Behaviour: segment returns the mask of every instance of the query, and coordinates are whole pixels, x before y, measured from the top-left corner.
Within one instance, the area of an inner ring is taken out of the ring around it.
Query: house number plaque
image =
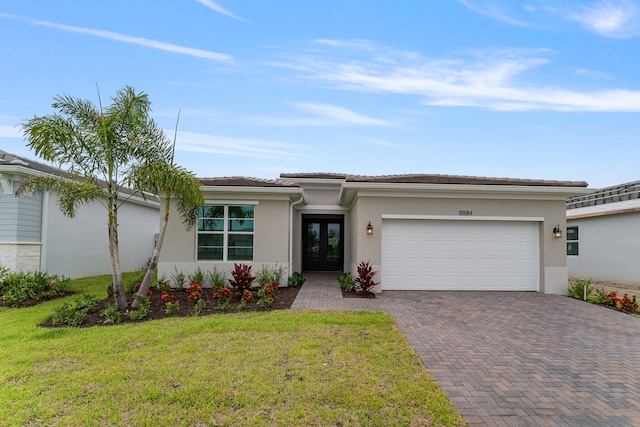
[[[459,210],[459,215],[462,216],[472,216],[473,214],[472,210]]]

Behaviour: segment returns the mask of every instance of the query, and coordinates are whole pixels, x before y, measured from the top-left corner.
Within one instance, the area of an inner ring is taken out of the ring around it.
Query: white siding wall
[[[640,248],[640,213],[631,213],[610,215],[579,219],[567,219],[567,227],[579,226],[579,256],[567,256],[567,260],[570,277],[574,278],[612,281],[624,284],[640,284],[640,264],[639,260]]]

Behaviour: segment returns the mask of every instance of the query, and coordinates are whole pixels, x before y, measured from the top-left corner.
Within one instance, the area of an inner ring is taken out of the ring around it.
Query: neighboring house
[[[22,179],[28,176],[48,175],[67,176],[65,171],[0,150],[0,265],[18,271],[46,271],[52,274],[61,274],[72,278],[111,273],[107,234],[107,214],[105,208],[96,202],[81,206],[74,218],[68,218],[60,212],[55,194],[48,192],[16,197],[15,193]],[[144,201],[140,198],[133,198],[118,211],[121,267],[123,271],[133,271],[145,267],[154,247],[154,239],[159,227],[159,203],[157,199]]]
[[[169,277],[176,270],[188,273],[199,267],[205,270],[217,269],[228,273],[234,263],[250,263],[256,271],[264,264],[288,265],[289,271],[355,271],[360,261],[369,261],[380,274],[375,278],[382,283],[377,290],[525,290],[566,295],[568,277],[564,239],[555,238],[553,231],[556,226],[565,229],[565,198],[587,192],[585,182],[570,182],[434,175],[357,176],[337,174],[280,174],[280,179],[270,180],[242,177],[201,179],[206,206],[202,206],[197,227],[187,231],[176,214],[171,216],[159,265],[159,274]]]
[[[640,181],[605,188],[568,199],[567,204],[567,260],[570,278],[591,279],[603,281],[611,281],[623,284],[640,284]]]

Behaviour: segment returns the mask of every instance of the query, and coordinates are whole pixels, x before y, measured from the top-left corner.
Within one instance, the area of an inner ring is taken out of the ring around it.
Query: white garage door
[[[539,265],[538,222],[498,221],[426,220],[383,219],[382,232],[382,290],[498,290],[537,291],[539,287]]]

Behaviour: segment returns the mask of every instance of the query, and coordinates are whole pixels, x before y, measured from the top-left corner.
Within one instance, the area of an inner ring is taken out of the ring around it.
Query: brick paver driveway
[[[386,291],[377,300],[342,299],[334,276],[310,275],[292,308],[385,310],[392,315],[410,343],[456,407],[471,425],[526,426],[640,426],[640,318],[564,297],[530,292],[472,292]]]

